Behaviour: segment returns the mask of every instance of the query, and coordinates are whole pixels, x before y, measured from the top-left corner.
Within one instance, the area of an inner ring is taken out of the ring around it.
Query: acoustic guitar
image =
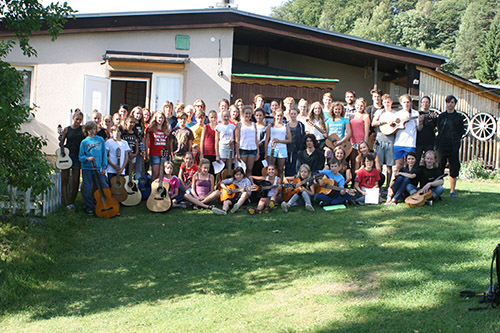
[[[396,131],[400,130],[405,128],[405,125],[408,121],[419,118],[418,116],[411,117],[408,115],[409,116],[404,116],[396,117],[391,120],[383,122],[380,123],[379,128],[382,133],[387,136],[393,135]]]
[[[405,200],[406,205],[410,207],[417,207],[424,206],[426,201],[432,199],[432,192],[430,188],[427,192],[424,193],[421,188],[419,191],[418,191],[412,195],[407,197]],[[441,179],[447,176],[449,174],[444,174],[434,179],[437,180]]]
[[[144,143],[140,141],[140,154],[138,155],[139,159],[139,163],[141,163],[141,173],[138,177],[138,186],[141,193],[142,199],[143,200],[147,200],[149,197],[151,193],[151,176],[145,171],[145,167],[143,155],[144,151]]]
[[[119,174],[118,174],[110,179],[110,183],[111,191],[113,196],[118,202],[122,202],[126,200],[128,196],[127,192],[125,188],[125,177]],[[121,149],[117,148],[116,152],[117,160],[117,166],[121,167],[121,159],[120,161]]]
[[[282,200],[286,202],[289,201],[292,196],[300,192],[300,188],[305,185],[316,180],[317,179],[321,178],[325,175],[321,173],[318,173],[313,176],[310,177],[303,180],[302,180],[298,177],[294,178],[291,183],[285,183],[283,184],[282,195]]]
[[[95,160],[92,160],[91,163],[94,173],[96,179],[96,183],[98,188],[94,193],[94,197],[96,202],[95,212],[98,217],[102,217],[109,218],[116,216],[119,212],[119,204],[113,197],[110,188],[104,188],[100,180],[99,173],[96,168]]]
[[[274,155],[276,146],[276,143],[272,143],[271,146],[271,151],[268,165],[275,165],[275,159],[276,159]],[[262,176],[267,176],[267,168],[269,167],[263,167],[261,171]]]
[[[147,207],[150,211],[155,212],[164,212],[168,211],[171,207],[172,203],[169,194],[169,190],[170,186],[168,182],[163,182],[164,170],[164,161],[167,153],[165,147],[162,151],[161,159],[161,163],[160,174],[158,179],[154,180],[151,185],[151,193],[147,201]]]
[[[312,126],[322,133],[323,136],[326,137],[325,141],[325,145],[331,149],[333,150],[338,146],[334,144],[338,141],[342,141],[342,140],[337,134],[333,133],[329,136],[328,137],[327,132],[326,132],[318,126],[309,120],[306,122],[311,126]],[[345,140],[347,141],[341,143],[339,147],[342,147],[345,152],[345,156],[349,156],[351,153],[353,148],[351,143],[349,140]]]
[[[226,185],[227,189],[223,188],[221,189],[220,200],[222,202],[229,199],[233,199],[238,193],[241,193],[247,191],[257,191],[259,187],[255,185],[253,185],[248,187],[238,188],[236,185],[232,184],[228,184],[230,185]]]
[[[125,189],[127,193],[127,199],[122,202],[123,205],[128,206],[135,206],[139,204],[142,200],[142,196],[138,186],[138,181],[135,179],[132,161],[130,157],[131,153],[129,151],[129,164],[128,162],[129,169],[129,173],[126,179],[125,185]]]
[[[318,184],[315,185],[315,193],[321,193],[326,195],[330,195],[333,191],[345,191],[349,194],[354,196],[356,193],[356,191],[352,189],[343,188],[338,186],[337,182],[333,179],[325,178],[322,179],[324,184],[325,185],[321,186]]]
[[[72,161],[69,155],[69,149],[65,147],[64,146],[63,141],[64,143],[64,138],[62,138],[59,142],[59,148],[55,151],[56,157],[56,167],[61,170],[71,169],[72,165]],[[63,132],[63,127],[59,124],[57,128],[57,129],[59,136],[61,136]]]

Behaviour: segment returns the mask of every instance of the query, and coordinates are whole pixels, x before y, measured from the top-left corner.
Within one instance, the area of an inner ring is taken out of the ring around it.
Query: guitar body
[[[229,191],[225,189],[221,189],[220,200],[221,202],[226,200],[234,198],[238,192],[229,192]],[[233,184],[229,184],[231,185],[226,185],[226,187],[233,191],[237,189],[237,186]]]
[[[120,175],[115,175],[117,176],[112,177],[110,181],[111,192],[116,201],[121,202],[125,201],[126,200],[128,196],[127,191],[125,188],[125,181],[126,183],[125,177]]]
[[[382,133],[387,136],[392,135],[397,131],[401,129],[405,128],[406,121],[407,122],[411,120],[419,117],[412,117],[408,116],[394,118],[393,120],[386,123],[380,125],[379,128]]]
[[[61,147],[56,150],[56,157],[57,155],[56,163],[56,167],[61,170],[65,170],[71,168],[72,166],[72,161],[69,155],[69,149],[65,147]]]
[[[417,207],[425,205],[425,201],[431,199],[432,197],[432,191],[430,190],[424,193],[421,189],[419,191],[405,199],[405,203],[410,207]]]
[[[334,142],[341,141],[340,137],[336,134],[331,134],[333,135],[328,136],[325,141],[326,146],[333,150],[336,148],[335,144],[336,143]],[[353,148],[352,145],[350,141],[346,141],[341,144],[340,147],[342,147],[345,152],[345,156],[349,156],[351,153]]]
[[[94,192],[94,197],[96,201],[95,214],[99,217],[110,218],[118,215],[119,211],[119,204],[113,197],[110,188],[103,188]]]
[[[292,186],[288,187],[289,186],[284,186],[282,190],[282,200],[286,202],[290,200],[293,195],[300,192],[300,187],[302,186],[297,186],[295,185],[301,182],[301,180],[298,176],[291,181]]]
[[[91,163],[96,181],[98,189],[94,193],[94,197],[96,201],[95,213],[98,217],[102,217],[109,218],[116,216],[119,212],[119,204],[113,197],[110,188],[103,188],[100,178],[98,171],[97,173],[96,165],[94,160],[92,160]]]
[[[127,182],[126,180],[125,187],[124,185],[127,194],[127,198],[122,202],[123,205],[128,206],[134,206],[138,205],[141,201],[142,200],[142,196],[138,186],[138,181],[129,176]]]
[[[149,174],[146,173],[139,177],[138,182],[138,187],[141,194],[142,200],[147,200],[149,197],[151,193],[151,178]]]
[[[324,184],[323,186],[319,186],[317,183],[315,186],[315,193],[321,193],[326,195],[330,195],[335,186],[336,188],[338,184],[337,183],[334,179],[324,178],[323,179]]]
[[[163,184],[160,184],[160,179],[156,179],[151,185],[151,193],[147,201],[147,207],[150,211],[155,212],[164,212],[168,211],[171,207],[172,203],[171,204],[171,199],[169,195],[169,187],[170,187],[168,182],[161,182]]]

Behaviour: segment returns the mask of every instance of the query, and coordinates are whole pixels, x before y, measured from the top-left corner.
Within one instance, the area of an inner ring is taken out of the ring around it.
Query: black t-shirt
[[[417,171],[417,177],[415,177],[419,180],[420,186],[420,188],[424,187],[427,183],[432,182],[442,175],[442,171],[438,168],[435,168],[429,169],[424,166],[420,166]]]
[[[421,131],[418,131],[416,145],[419,146],[434,146],[436,137],[435,133],[435,129],[437,125],[437,117],[427,113],[420,111],[419,112],[420,115],[425,115],[423,122],[423,127]]]
[[[463,116],[456,111],[452,113],[444,112],[440,114],[437,120],[438,132],[439,132],[436,144],[439,146],[446,146],[458,149],[460,146],[462,136],[464,133],[464,125]]]
[[[414,166],[413,169],[410,170],[408,166],[405,166],[400,169],[400,172],[412,174],[417,174],[419,167],[418,166]],[[418,175],[415,178],[411,179],[410,178],[410,183],[416,186],[418,185],[419,178]]]
[[[104,128],[100,128],[96,135],[101,137],[106,141],[108,139],[106,130]]]
[[[131,134],[126,131],[125,130],[121,137],[124,140],[127,142],[130,148],[131,154],[135,154],[136,150],[136,147],[138,136],[134,130]]]
[[[325,158],[321,150],[317,149],[315,149],[311,155],[308,154],[306,149],[303,150],[298,152],[297,161],[297,170],[299,169],[300,165],[305,164],[309,165],[310,168],[312,173],[315,173],[316,171],[323,170],[325,161]]]

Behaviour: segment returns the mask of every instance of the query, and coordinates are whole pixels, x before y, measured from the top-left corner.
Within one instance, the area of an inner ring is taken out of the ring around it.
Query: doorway
[[[129,112],[136,106],[139,106],[149,108],[149,102],[150,80],[142,78],[111,78],[111,91],[110,114],[114,114],[118,111],[120,104],[125,104],[129,105]]]

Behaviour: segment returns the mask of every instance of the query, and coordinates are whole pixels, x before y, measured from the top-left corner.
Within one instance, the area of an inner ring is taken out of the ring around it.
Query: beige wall
[[[101,65],[102,57],[107,50],[187,54],[190,58],[183,71],[176,71],[129,68],[129,70],[159,73],[182,73],[184,77],[183,97],[185,103],[189,104],[198,98],[204,99],[208,109],[216,108],[218,100],[222,98],[229,98],[232,57],[233,30],[229,28],[222,29],[198,30],[178,30],[98,33],[84,34],[63,34],[53,44],[47,36],[32,37],[31,43],[39,53],[36,58],[25,58],[17,48],[5,59],[13,65],[33,67],[32,90],[32,102],[39,107],[34,120],[26,124],[23,129],[49,139],[49,146],[44,150],[51,155],[57,147],[56,128],[58,124],[69,125],[69,109],[82,108],[84,96],[84,76],[88,75],[105,78],[109,78],[109,65]],[[175,50],[175,38],[177,34],[190,35],[190,50]],[[219,38],[221,42],[221,59],[219,59]],[[217,75],[220,69],[224,72],[223,78]],[[126,68],[115,68],[115,70],[126,70]]]

